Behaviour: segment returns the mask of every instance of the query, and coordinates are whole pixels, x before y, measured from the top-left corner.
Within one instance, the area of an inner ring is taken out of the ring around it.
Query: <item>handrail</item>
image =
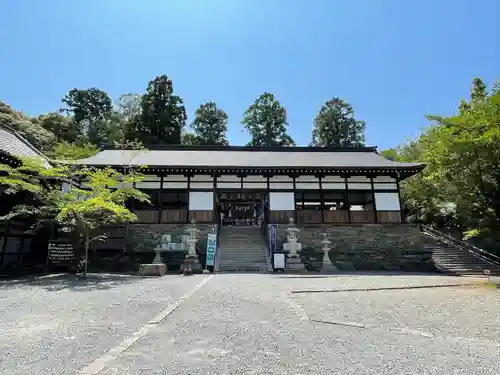
[[[222,222],[220,222],[219,225],[215,224],[214,225],[215,232],[216,236],[216,249],[215,253],[214,266],[213,271],[216,272],[218,271],[219,265],[220,246],[220,242],[219,237],[220,239],[220,233],[222,225]]]
[[[450,243],[453,245],[466,250],[476,256],[493,264],[500,265],[500,257],[473,245],[453,237],[428,225],[422,225],[422,229],[427,232],[437,237],[445,242]]]

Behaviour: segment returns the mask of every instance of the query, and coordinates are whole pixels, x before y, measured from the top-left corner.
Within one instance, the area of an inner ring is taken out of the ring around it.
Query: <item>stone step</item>
[[[257,259],[265,259],[265,256],[260,254],[251,255],[245,256],[238,256],[224,255],[222,252],[219,259],[230,260],[234,259],[237,260]]]
[[[249,264],[256,263],[267,264],[265,259],[238,259],[230,258],[232,259],[225,258],[227,259],[219,259],[219,263],[222,267],[223,266],[226,264],[234,263],[243,264]]]
[[[229,254],[222,252],[220,254],[220,258],[223,259],[250,259],[254,258],[261,259],[265,259],[265,255],[263,253],[247,254]]]
[[[223,247],[220,248],[223,249],[222,252],[227,253],[233,254],[246,253],[260,253],[264,252],[264,249],[262,248],[248,249],[249,248],[233,249],[221,248]]]

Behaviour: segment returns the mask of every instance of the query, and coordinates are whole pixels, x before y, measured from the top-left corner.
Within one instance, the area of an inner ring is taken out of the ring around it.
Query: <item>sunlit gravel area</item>
[[[485,287],[482,280],[432,275],[362,274],[344,275],[218,274],[214,276],[171,276],[155,279],[110,276],[94,283],[70,282],[60,279],[12,284],[3,281],[0,288],[0,374],[98,374],[102,375],[127,374],[354,374],[493,374],[500,373],[500,289]],[[167,311],[164,317],[152,324],[151,318]]]

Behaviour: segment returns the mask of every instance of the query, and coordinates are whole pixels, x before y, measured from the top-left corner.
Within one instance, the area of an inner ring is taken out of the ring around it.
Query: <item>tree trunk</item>
[[[87,276],[88,266],[88,259],[89,241],[89,235],[87,231],[85,231],[84,234],[84,269],[83,276],[85,277]]]

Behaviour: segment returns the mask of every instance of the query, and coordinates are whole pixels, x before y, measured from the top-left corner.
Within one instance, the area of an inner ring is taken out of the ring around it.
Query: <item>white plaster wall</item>
[[[169,176],[165,176],[163,180],[164,182],[177,181],[187,181],[188,179],[188,178],[182,175],[167,175]]]
[[[263,183],[243,183],[243,188],[246,189],[266,189],[267,187],[267,183],[265,182]]]
[[[269,185],[270,189],[294,189],[292,188],[294,187],[293,182],[284,183],[286,182],[278,182],[280,183],[274,182],[273,184],[271,181]]]
[[[217,182],[217,188],[223,188],[240,189],[241,187],[241,183],[239,182]]]
[[[213,182],[213,176],[205,175],[195,175],[191,177],[191,184],[194,180],[194,182]]]
[[[272,176],[274,177],[270,177],[269,181],[272,182],[293,182],[293,178],[288,176]]]
[[[303,176],[299,176],[295,179],[296,183],[299,182],[319,182],[319,178],[312,176],[305,175]]]
[[[240,177],[238,177],[235,175],[225,175],[217,177],[217,182],[234,182],[241,181]]]
[[[373,180],[375,182],[387,183],[396,182],[396,179],[392,177],[388,176],[376,176],[378,177],[374,177]]]
[[[323,181],[322,186],[323,190],[345,190],[346,188],[345,183],[324,183]]]
[[[209,211],[213,210],[213,192],[193,192],[192,190],[189,194],[189,210],[204,210]]]
[[[397,190],[397,184],[395,183],[374,183],[374,189],[377,190]]]
[[[322,178],[322,182],[343,182],[345,181],[343,177],[339,176],[326,176]]]
[[[295,197],[293,192],[270,192],[270,211],[289,210],[295,210]]]
[[[158,181],[158,183],[161,179],[161,177],[160,176],[150,175],[144,175],[144,177],[142,181],[147,182],[154,182]]]
[[[296,188],[297,190],[302,189],[319,190],[319,182],[313,183],[315,182],[305,183],[307,182],[302,182],[300,183],[296,183]]]
[[[161,182],[160,184],[159,180],[158,182],[140,182],[136,183],[136,188],[141,189],[160,189]]]
[[[395,193],[375,193],[375,200],[377,211],[400,211],[400,203],[398,193],[394,192]]]
[[[187,189],[187,182],[164,182],[163,184],[163,188],[166,189]]]
[[[348,183],[348,189],[351,190],[371,190],[371,184],[369,183]]]
[[[191,182],[190,187],[190,188],[197,189],[213,189],[213,182]]]
[[[369,178],[365,176],[352,176],[347,179],[348,182],[361,182],[370,183],[370,178]]]
[[[251,175],[253,176],[248,176],[243,178],[243,182],[262,182],[267,183],[267,178],[263,176],[257,176]]]

